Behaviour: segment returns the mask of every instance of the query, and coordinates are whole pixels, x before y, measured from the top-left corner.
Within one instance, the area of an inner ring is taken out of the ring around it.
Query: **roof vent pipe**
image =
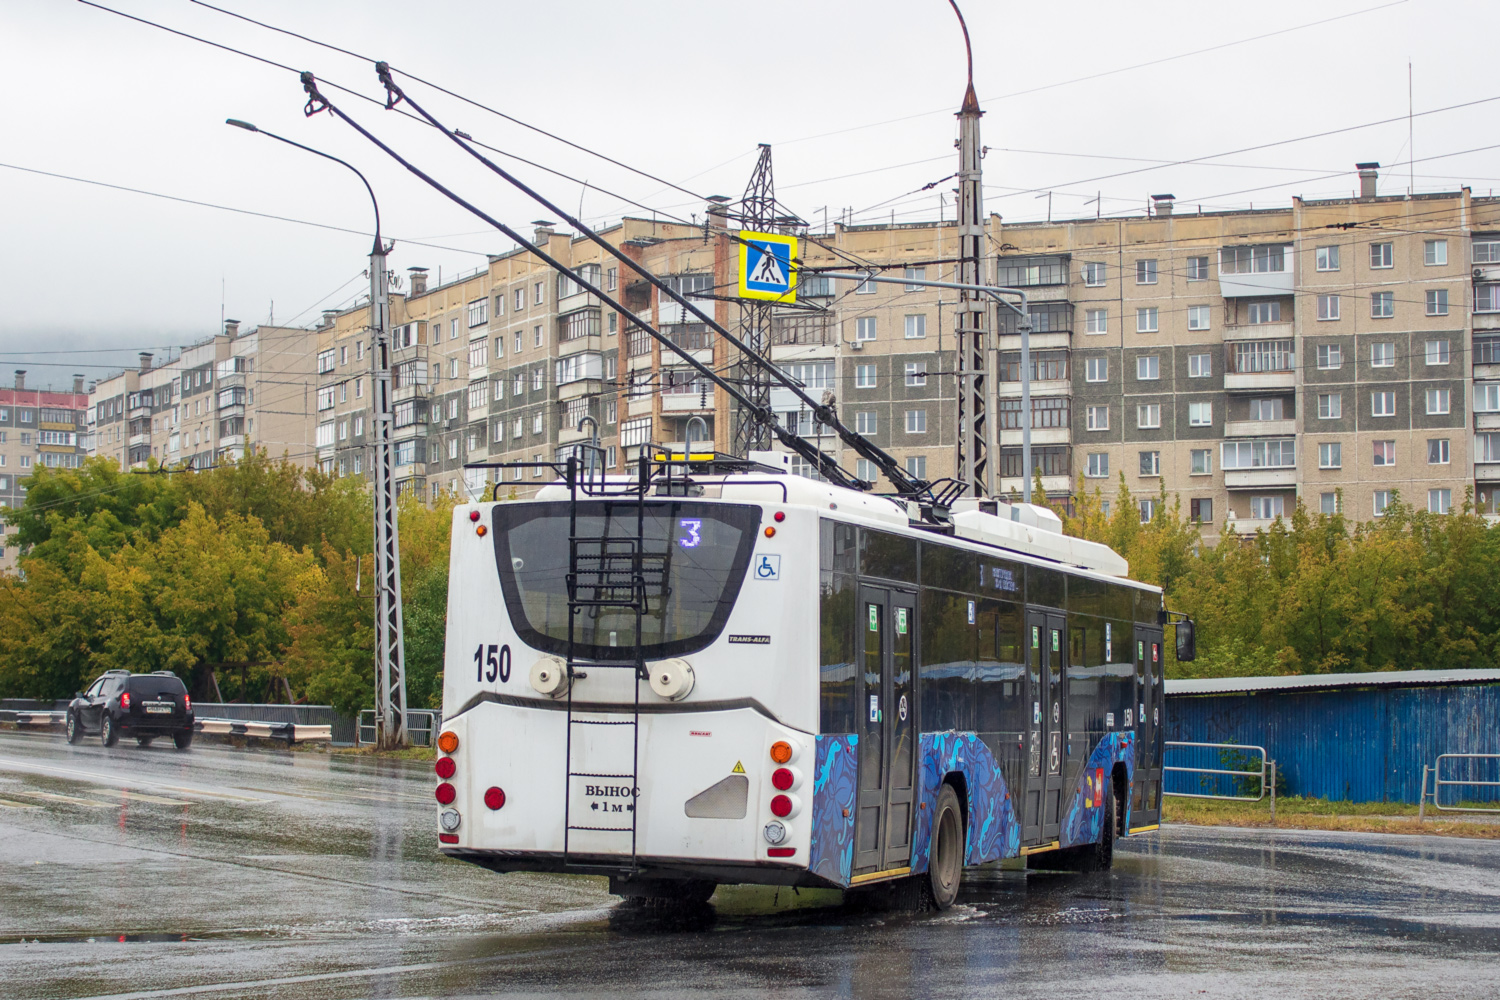
[[[1169,193],[1165,194],[1152,195],[1152,199],[1154,207],[1155,216],[1168,217],[1173,214],[1175,195]]]
[[[1360,181],[1360,199],[1371,199],[1376,198],[1379,162],[1369,162],[1356,164]]]

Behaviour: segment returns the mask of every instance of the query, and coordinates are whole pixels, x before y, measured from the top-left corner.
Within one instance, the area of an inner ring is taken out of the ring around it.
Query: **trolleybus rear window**
[[[758,506],[674,502],[647,502],[639,532],[644,540],[639,567],[645,586],[645,605],[641,618],[643,656],[649,659],[688,654],[708,646],[723,629],[741,586],[762,515]],[[511,621],[523,643],[550,652],[567,656],[569,633],[570,520],[568,503],[498,504],[494,509],[494,533],[497,567]],[[634,500],[579,502],[572,561],[577,577],[577,602],[585,606],[574,616],[574,655],[583,659],[628,660],[635,656],[636,610],[632,607],[638,525]]]

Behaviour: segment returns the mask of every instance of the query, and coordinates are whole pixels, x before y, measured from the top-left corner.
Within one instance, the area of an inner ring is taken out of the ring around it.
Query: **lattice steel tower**
[[[760,232],[773,232],[777,219],[770,145],[761,143],[759,158],[740,203],[739,219],[743,229]],[[768,361],[774,312],[772,303],[741,301],[739,335],[743,344]],[[770,397],[770,378],[764,366],[741,352],[733,370],[733,377],[754,405],[768,408]],[[746,407],[736,410],[732,450],[739,455],[747,455],[749,451],[770,449],[771,431]]]
[[[988,301],[978,292],[966,287],[961,293],[957,319],[958,415],[956,479],[968,486],[970,496],[991,496],[994,490],[994,471],[991,463],[989,415],[987,411],[988,377]],[[973,82],[973,62],[968,33],[956,3],[951,4],[962,25],[968,58],[968,84],[958,117],[960,130],[958,145],[960,154],[958,218],[959,256],[959,282],[968,285],[985,283],[985,236],[982,195],[982,146],[980,140],[980,110]]]

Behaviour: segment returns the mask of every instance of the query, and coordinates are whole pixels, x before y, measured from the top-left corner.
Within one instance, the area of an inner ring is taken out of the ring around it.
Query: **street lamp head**
[[[231,118],[226,120],[226,124],[252,132],[259,132],[258,127],[251,123],[241,120]]]

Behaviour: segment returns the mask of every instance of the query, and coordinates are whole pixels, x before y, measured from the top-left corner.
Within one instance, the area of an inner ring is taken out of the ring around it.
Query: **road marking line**
[[[245,802],[266,802],[270,800],[165,784],[148,780],[126,780],[122,776],[62,767],[0,756],[0,767],[21,771],[39,771],[73,776],[119,788],[138,786],[183,794]]]
[[[30,798],[35,798],[94,808],[114,808],[115,804],[88,799],[84,799],[66,795],[35,790],[21,790],[14,793],[14,794]]]
[[[40,805],[33,803],[26,803],[0,798],[0,806],[15,808],[30,809],[42,808]]]
[[[89,790],[86,794],[97,796],[122,795],[133,801],[138,801],[158,804],[178,806],[189,805],[186,801],[151,795],[127,789],[112,790],[108,789]]]

